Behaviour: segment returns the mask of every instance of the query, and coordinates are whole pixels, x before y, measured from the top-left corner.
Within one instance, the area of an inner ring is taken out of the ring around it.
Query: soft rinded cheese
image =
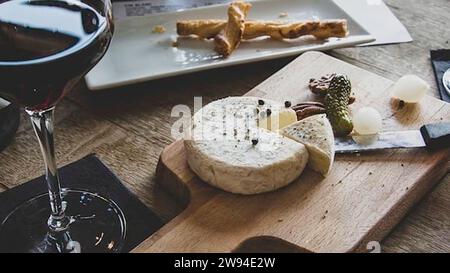
[[[309,117],[288,126],[281,130],[281,134],[305,145],[309,152],[310,158],[308,164],[312,169],[326,176],[331,170],[334,159],[335,150],[334,143],[334,137],[331,125],[325,115],[316,115]]]
[[[305,146],[297,142],[265,129],[258,127],[260,119],[265,117],[269,110],[270,115],[277,115],[285,109],[284,105],[273,101],[263,99],[263,106],[261,99],[253,97],[231,97],[212,102],[204,107],[194,115],[191,136],[183,141],[187,151],[187,160],[190,167],[202,180],[214,186],[230,192],[244,194],[253,194],[271,191],[287,185],[298,177],[303,171],[308,160],[308,152]]]

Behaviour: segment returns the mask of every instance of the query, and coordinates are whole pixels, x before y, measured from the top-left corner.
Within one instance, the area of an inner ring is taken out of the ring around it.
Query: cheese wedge
[[[184,144],[187,151],[187,160],[190,167],[202,180],[214,186],[229,192],[243,194],[256,194],[271,191],[287,185],[296,179],[303,172],[308,160],[308,151],[304,145],[271,131],[259,127],[260,120],[272,115],[278,115],[286,109],[283,104],[265,99],[250,97],[230,97],[210,103],[197,112],[193,118],[192,132],[189,137],[184,140]]]
[[[309,167],[325,176],[327,176],[331,169],[333,164],[335,152],[334,143],[334,137],[331,125],[325,114],[321,115],[316,115],[309,117],[283,128],[280,132],[283,135],[301,143],[307,147],[310,156],[308,164]]]
[[[277,132],[281,129],[297,121],[297,117],[296,113],[293,109],[289,108],[286,108],[279,111],[279,113],[273,114],[272,114],[268,117],[261,118],[259,121],[259,127],[262,128],[275,132]]]

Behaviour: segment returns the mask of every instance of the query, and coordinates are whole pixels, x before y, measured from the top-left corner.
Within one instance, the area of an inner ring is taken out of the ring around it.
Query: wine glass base
[[[126,224],[124,216],[120,208],[112,201],[97,194],[81,190],[63,189],[61,194],[66,207],[66,215],[74,219],[65,232],[56,234],[50,233],[47,224],[48,219],[51,212],[48,194],[42,194],[23,203],[8,215],[0,227],[0,252],[19,253],[46,253],[63,252],[106,253],[119,252],[124,245],[126,230]]]

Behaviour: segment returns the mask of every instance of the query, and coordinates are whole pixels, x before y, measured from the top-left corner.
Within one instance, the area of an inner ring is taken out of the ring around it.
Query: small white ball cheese
[[[407,103],[418,103],[423,99],[430,87],[428,83],[427,83],[416,75],[405,75],[398,80],[392,87],[391,92],[391,96],[398,99],[402,100]]]
[[[368,135],[377,134],[381,130],[382,126],[382,118],[379,112],[375,109],[371,107],[364,107],[359,109],[353,117],[353,121],[354,129],[358,134],[363,135]]]

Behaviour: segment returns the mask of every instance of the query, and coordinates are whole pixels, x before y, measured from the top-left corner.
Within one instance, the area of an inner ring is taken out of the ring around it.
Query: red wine
[[[0,4],[0,96],[10,101],[14,101],[32,111],[39,111],[53,107],[73,86],[84,75],[102,58],[110,42],[112,35],[112,24],[110,14],[104,14],[101,8],[94,7],[104,5],[102,0],[88,0],[89,5],[79,1],[70,0],[66,1],[48,0],[12,0]]]

